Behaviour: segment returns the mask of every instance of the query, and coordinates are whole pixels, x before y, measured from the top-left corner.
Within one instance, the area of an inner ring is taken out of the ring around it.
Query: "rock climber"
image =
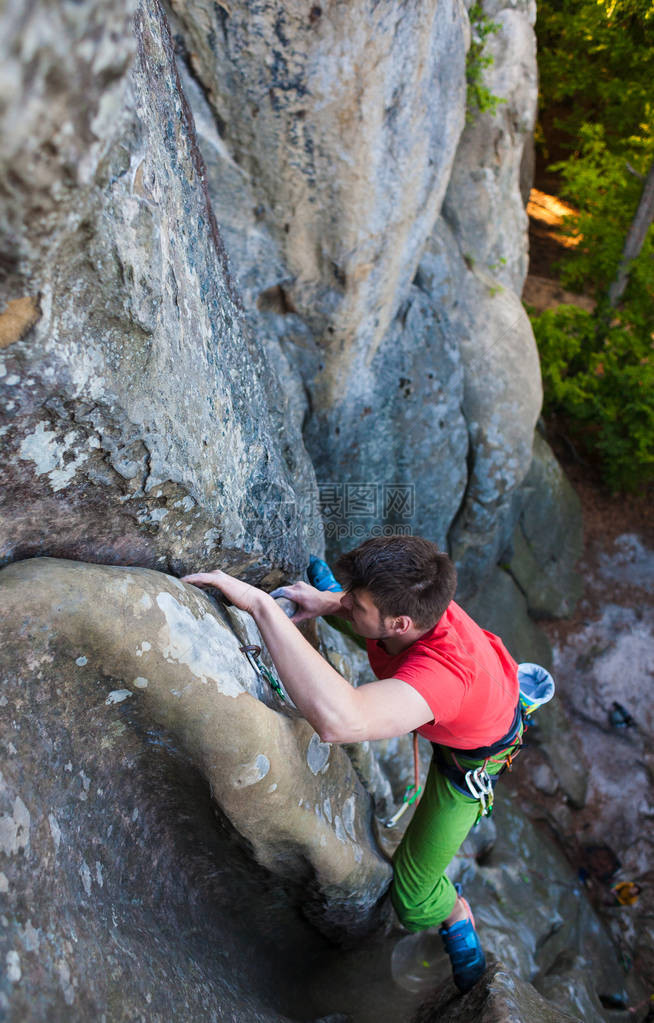
[[[219,570],[186,576],[184,582],[218,588],[228,600],[253,616],[287,692],[324,742],[345,743],[394,737],[416,730],[433,744],[434,754],[423,794],[394,857],[391,901],[401,923],[411,932],[438,927],[451,960],[454,980],[459,989],[467,992],[485,971],[485,959],[469,904],[444,872],[480,813],[480,803],[465,783],[466,774],[482,767],[493,780],[519,748],[522,732],[517,665],[498,637],[480,628],[454,601],[456,570],[450,558],[427,539],[405,536],[370,538],[338,559],[335,570],[343,590],[318,589],[300,580],[283,588],[283,594],[298,605],[290,620],[272,596]],[[296,627],[297,623],[323,615],[338,615],[349,621],[355,632],[366,640],[367,654],[377,681],[354,688],[315,650]]]

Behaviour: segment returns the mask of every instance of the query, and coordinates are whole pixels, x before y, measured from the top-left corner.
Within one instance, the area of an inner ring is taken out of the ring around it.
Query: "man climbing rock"
[[[451,960],[455,982],[461,991],[468,991],[485,970],[485,960],[468,903],[444,872],[480,813],[480,800],[471,793],[476,785],[482,784],[481,807],[493,796],[489,779],[498,774],[520,745],[522,725],[519,703],[518,667],[498,637],[481,629],[453,600],[457,573],[451,560],[432,543],[419,537],[371,538],[340,558],[335,569],[344,591],[319,589],[299,581],[283,590],[299,607],[291,621],[270,595],[219,570],[186,576],[184,582],[218,588],[228,600],[254,617],[282,681],[295,704],[325,742],[352,742],[393,737],[415,730],[433,743],[434,755],[422,799],[395,855],[391,900],[401,922],[410,932],[438,926]],[[377,681],[354,689],[304,638],[294,624],[322,615],[339,615],[348,620],[357,634],[365,639],[369,660]]]

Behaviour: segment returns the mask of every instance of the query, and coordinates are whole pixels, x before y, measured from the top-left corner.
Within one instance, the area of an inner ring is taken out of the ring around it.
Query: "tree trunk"
[[[638,256],[644,243],[647,232],[654,218],[654,161],[648,173],[638,207],[627,236],[617,274],[608,291],[608,299],[610,307],[615,307],[622,297],[628,282],[631,262]]]

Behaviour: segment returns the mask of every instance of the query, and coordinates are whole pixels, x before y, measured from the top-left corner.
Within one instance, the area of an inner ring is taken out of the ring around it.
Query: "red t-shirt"
[[[408,683],[420,693],[429,705],[435,720],[419,728],[418,732],[430,741],[460,749],[472,749],[490,745],[504,736],[511,726],[519,696],[517,665],[497,636],[480,628],[453,600],[437,624],[405,650],[395,655],[388,654],[377,640],[367,640],[367,650],[370,663],[377,678],[397,678]]]

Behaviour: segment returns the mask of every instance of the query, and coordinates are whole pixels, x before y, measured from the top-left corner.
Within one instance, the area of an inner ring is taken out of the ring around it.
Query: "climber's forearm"
[[[355,692],[350,685],[308,642],[269,595],[259,592],[250,609],[283,684],[301,713],[324,739],[332,741],[343,732],[358,731],[361,726]]]
[[[361,699],[361,690],[354,689],[306,640],[269,594],[216,568],[212,571],[196,573],[183,577],[183,581],[194,585],[216,587],[235,605],[253,616],[274,662],[281,680],[298,708],[323,739],[336,742],[355,741],[371,737],[368,730],[376,725],[363,705],[370,701]],[[306,587],[314,592],[309,596],[319,609],[334,608],[341,598],[337,595],[324,601],[322,592]]]

